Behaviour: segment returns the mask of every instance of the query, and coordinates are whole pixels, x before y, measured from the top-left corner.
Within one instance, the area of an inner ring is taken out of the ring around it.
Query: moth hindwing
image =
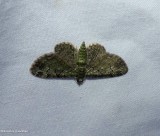
[[[30,69],[31,73],[35,76],[43,78],[76,78],[78,84],[81,85],[85,79],[85,78],[110,77],[114,77],[118,76],[123,75],[128,72],[128,68],[125,62],[122,58],[117,55],[111,54],[108,52],[106,52],[105,48],[101,45],[97,43],[98,44],[94,44],[90,45],[87,49],[84,42],[82,43],[79,50],[78,50],[70,43],[62,42],[64,43],[60,43],[55,46],[55,51],[50,53],[45,54],[41,56],[36,60],[35,60]]]

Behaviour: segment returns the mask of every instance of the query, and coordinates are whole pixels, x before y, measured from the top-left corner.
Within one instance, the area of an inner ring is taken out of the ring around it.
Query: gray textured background
[[[160,136],[160,40],[160,0],[65,0],[0,0],[0,130],[28,130],[28,133],[0,133],[0,136],[17,136],[21,135],[26,136]],[[65,41],[69,41],[79,47],[82,41],[86,41],[87,45],[93,42],[98,42],[105,46],[106,50],[122,57],[128,65],[129,71],[125,76],[109,79],[91,80],[87,80],[83,85],[79,87],[74,80],[45,80],[36,78],[29,73],[30,66],[37,57],[54,49],[55,44]]]

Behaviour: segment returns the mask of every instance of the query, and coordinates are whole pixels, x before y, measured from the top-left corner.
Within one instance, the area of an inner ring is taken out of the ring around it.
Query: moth
[[[97,43],[89,45],[87,48],[84,41],[82,43],[79,49],[75,48],[71,43],[67,42],[63,42],[58,44],[55,47],[54,52],[48,53],[41,56],[36,60],[35,60],[30,69],[30,71],[34,76],[42,78],[75,78],[77,82],[78,85],[80,85],[84,82],[85,78],[103,78],[120,76],[125,74],[128,72],[128,68],[125,62],[122,58],[117,55],[112,54],[108,52],[106,52],[105,48],[101,45]]]

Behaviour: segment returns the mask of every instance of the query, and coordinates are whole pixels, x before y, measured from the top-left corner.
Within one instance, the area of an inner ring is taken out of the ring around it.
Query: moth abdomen
[[[85,45],[85,43],[83,42],[79,50],[78,55],[78,59],[77,64],[80,65],[85,65],[87,61],[87,53]]]

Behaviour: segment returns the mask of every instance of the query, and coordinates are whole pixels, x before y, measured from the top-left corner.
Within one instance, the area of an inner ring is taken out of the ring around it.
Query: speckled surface
[[[30,71],[33,76],[39,77],[45,79],[65,79],[69,78],[76,79],[78,85],[82,85],[85,79],[85,78],[98,79],[103,78],[101,77],[107,78],[121,76],[127,73],[128,69],[127,65],[124,60],[120,57],[114,54],[110,54],[109,52],[106,52],[105,48],[101,45],[97,44],[93,44],[88,47],[87,48],[84,42],[83,43],[80,47],[81,48],[76,50],[76,49],[73,44],[64,42],[63,42],[55,46],[55,52],[47,53],[44,54],[36,59],[33,63],[30,68]]]
[[[160,53],[160,14],[159,10],[160,4],[158,0],[152,0],[148,1],[142,0],[105,0],[99,1],[79,0],[75,1],[71,0],[36,0],[32,1],[24,0],[0,0],[0,130],[27,130],[28,132],[19,134],[15,133],[4,133],[0,132],[0,135],[9,136],[15,136],[19,135],[28,136],[159,136],[160,134],[160,77]],[[86,44],[97,42],[105,46],[105,49],[111,53],[117,54],[123,58],[129,67],[129,71],[126,75],[117,78],[93,80],[86,80],[83,86],[78,87],[74,80],[43,80],[35,77],[30,74],[29,69],[33,61],[42,54],[54,49],[54,45],[64,41],[69,41],[79,46],[82,41],[86,41]]]

